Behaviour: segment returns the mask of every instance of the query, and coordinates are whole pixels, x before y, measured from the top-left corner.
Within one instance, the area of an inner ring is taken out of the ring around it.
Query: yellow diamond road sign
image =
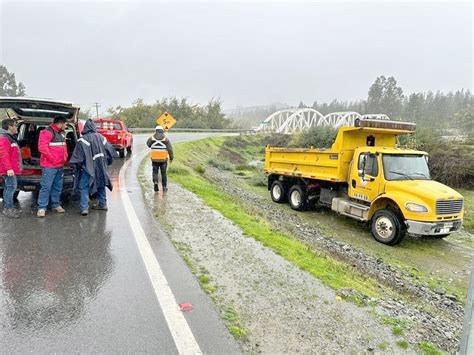
[[[164,130],[168,131],[171,127],[175,125],[176,121],[176,120],[172,115],[167,112],[164,112],[162,115],[157,118],[156,123],[163,127],[165,129]]]

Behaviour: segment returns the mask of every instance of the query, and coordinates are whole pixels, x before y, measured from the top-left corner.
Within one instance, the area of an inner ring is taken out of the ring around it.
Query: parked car
[[[40,132],[51,124],[56,116],[61,115],[65,117],[67,121],[67,127],[63,134],[65,135],[69,156],[70,158],[80,134],[78,116],[79,112],[79,108],[71,103],[46,99],[42,99],[19,97],[0,97],[0,118],[2,119],[10,117],[17,121],[18,129],[18,140],[22,155],[23,163],[23,171],[18,180],[18,190],[16,191],[15,198],[20,191],[26,191],[39,192],[42,172],[39,164],[40,154],[38,150],[38,141]],[[64,179],[64,192],[71,192],[74,184],[74,178],[72,168],[66,165]],[[0,176],[0,197],[3,197],[3,180]]]
[[[120,158],[124,157],[126,153],[131,153],[133,144],[133,136],[128,130],[124,122],[120,120],[110,119],[95,119],[94,121],[98,127],[97,131],[106,137],[106,138],[119,153]]]

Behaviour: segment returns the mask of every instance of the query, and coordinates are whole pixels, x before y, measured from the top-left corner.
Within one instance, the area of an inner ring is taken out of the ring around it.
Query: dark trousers
[[[152,179],[153,177],[153,183],[157,185],[159,180],[158,175],[161,170],[162,187],[167,187],[167,171],[166,173],[167,167],[167,162],[152,162],[153,172]]]

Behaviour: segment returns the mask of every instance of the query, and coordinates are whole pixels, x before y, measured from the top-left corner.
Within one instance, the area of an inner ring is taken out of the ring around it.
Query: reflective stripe
[[[77,142],[81,142],[87,145],[88,146],[90,146],[90,143],[83,138],[81,138],[77,140],[79,141]]]
[[[95,155],[94,154],[93,160],[96,160],[96,158],[103,157],[104,157],[104,154],[103,153],[99,153]]]
[[[156,140],[150,147],[153,150],[167,150],[167,148],[165,144],[161,141]]]
[[[52,142],[48,144],[50,145],[48,146],[63,146],[67,144],[64,142]]]

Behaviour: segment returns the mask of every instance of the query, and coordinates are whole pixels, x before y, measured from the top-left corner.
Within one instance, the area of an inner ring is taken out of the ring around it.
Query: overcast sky
[[[418,3],[386,2],[268,2],[255,4],[247,2],[199,2],[157,3],[145,2],[23,1],[0,0],[0,61],[25,84],[29,96],[58,98],[79,103],[87,110],[97,100],[105,110],[108,106],[129,105],[138,97],[150,103],[161,97],[186,96],[193,102],[204,103],[212,97],[219,97],[226,108],[281,102],[296,106],[300,100],[310,104],[315,100],[322,102],[334,99],[351,100],[366,98],[369,86],[378,75],[395,76],[405,92],[436,90],[448,91],[472,87],[472,5],[468,2],[422,2]]]

